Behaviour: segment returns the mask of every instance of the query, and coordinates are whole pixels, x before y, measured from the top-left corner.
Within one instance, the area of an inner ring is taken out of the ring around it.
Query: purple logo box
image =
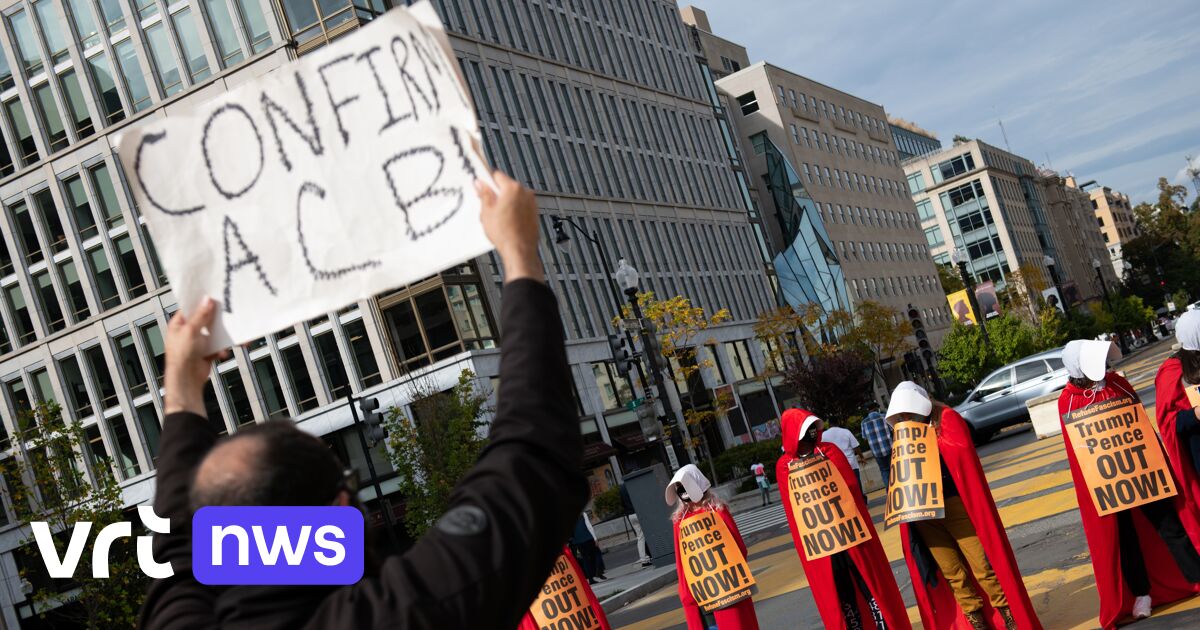
[[[359,509],[347,506],[209,506],[197,510],[192,519],[192,549],[193,573],[198,581],[207,585],[345,585],[359,582],[364,571],[364,519]]]

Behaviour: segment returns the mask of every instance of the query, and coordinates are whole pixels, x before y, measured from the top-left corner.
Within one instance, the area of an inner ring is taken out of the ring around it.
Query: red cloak
[[[1156,419],[1160,435],[1172,470],[1188,509],[1179,515],[1194,544],[1200,545],[1200,482],[1190,450],[1179,442],[1176,426],[1176,419],[1179,412],[1193,409],[1182,383],[1182,367],[1178,357],[1171,357],[1162,364],[1155,378]]]
[[[828,458],[838,470],[847,484],[861,514],[866,515],[866,525],[871,534],[871,539],[846,551],[874,597],[890,630],[911,629],[906,608],[887,559],[852,470],[842,451],[834,444],[821,442],[818,431],[816,450]],[[805,419],[812,414],[805,410],[789,409],[783,413],[781,427],[784,453],[777,461],[777,480],[785,507],[785,511],[793,540],[824,626],[828,629],[844,630],[846,626],[842,611],[842,605],[834,580],[831,556],[809,561],[805,556],[800,535],[786,495],[788,486],[789,463],[795,459],[801,427]],[[858,605],[865,628],[875,628],[874,622],[860,595]]]
[[[731,606],[712,612],[719,630],[758,630],[759,626],[755,612],[752,598],[747,598]],[[688,630],[706,630],[701,609],[694,599],[683,577],[682,557],[677,551],[675,555],[680,600],[685,614]],[[714,510],[725,523],[744,557],[748,558],[747,549],[732,517],[725,507]],[[682,518],[673,522],[674,549],[679,550],[679,524]],[[684,514],[683,519],[706,508],[696,507]]]
[[[1014,619],[1021,630],[1041,630],[1041,626],[1029,597],[1013,552],[965,421],[955,410],[935,405],[934,413],[941,413],[937,439],[940,455],[955,484],[987,557],[1006,597]],[[970,625],[957,602],[949,585],[923,543],[915,548],[914,531],[908,524],[900,524],[900,531],[905,555],[924,628],[931,630],[970,629]],[[987,596],[972,577],[972,584],[984,601],[984,615],[994,627],[1004,628],[1003,619],[991,606]],[[922,578],[923,567],[932,585]],[[915,550],[925,550],[919,554]]]
[[[1120,620],[1131,615],[1134,597],[1127,586],[1120,565],[1120,551],[1116,515],[1099,516],[1073,451],[1067,442],[1064,423],[1064,439],[1085,535],[1087,540],[1100,602],[1099,623],[1105,630],[1115,628]],[[1134,509],[1133,520],[1151,584],[1150,596],[1155,605],[1179,600],[1195,594],[1194,586],[1185,579],[1165,544],[1152,526],[1139,511]],[[1058,403],[1061,424],[1063,415],[1091,403],[1128,395],[1140,400],[1130,382],[1110,371],[1105,378],[1106,386],[1092,397],[1079,388],[1069,383],[1060,395]],[[1194,504],[1189,507],[1181,494],[1171,500],[1194,545],[1199,538],[1200,526]],[[1160,406],[1169,402],[1160,388],[1156,395]],[[1173,469],[1177,460],[1168,447]],[[1175,436],[1172,422],[1170,436]]]
[[[601,630],[611,630],[604,612],[595,595],[587,582],[583,580],[580,585],[588,600],[588,604],[596,616]],[[531,613],[527,612],[518,625],[517,630],[540,630]],[[583,572],[568,547],[564,547],[562,556],[572,565],[576,575],[582,576]]]

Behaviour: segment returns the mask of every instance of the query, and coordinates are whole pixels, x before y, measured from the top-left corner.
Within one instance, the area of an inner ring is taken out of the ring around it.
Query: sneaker
[[[641,566],[644,567],[649,567],[653,565],[653,561],[648,560],[646,561],[641,562]]]
[[[1152,607],[1151,598],[1147,595],[1141,596],[1135,598],[1132,611],[1132,614],[1135,619],[1142,619],[1150,617],[1152,612]]]

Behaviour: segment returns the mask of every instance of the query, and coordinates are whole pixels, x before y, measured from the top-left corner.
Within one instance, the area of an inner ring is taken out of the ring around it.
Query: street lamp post
[[[1046,267],[1051,278],[1051,281],[1056,293],[1065,316],[1069,321],[1071,318],[1071,310],[1060,287],[1056,270],[1056,262],[1054,258],[1048,255],[1044,255],[1043,262]]]
[[[570,237],[564,229],[563,225],[569,225],[596,249],[614,302],[615,313],[620,316],[622,301],[615,276],[611,268],[603,243],[596,232],[589,233],[568,217],[550,215],[555,235],[555,243],[558,248],[565,253],[569,250]],[[631,352],[633,348],[633,341],[632,336],[626,329],[624,333]],[[631,392],[635,392],[633,376],[628,374],[626,376]],[[644,392],[648,388],[644,378],[641,378]]]
[[[961,279],[967,290],[968,298],[969,303],[978,320],[977,324],[980,328],[984,342],[990,349],[990,342],[985,323],[985,315],[980,310],[975,293],[975,284],[972,276],[968,273],[967,266],[967,258],[960,248],[956,248],[951,251],[950,256],[952,263],[956,265],[959,271]]]
[[[640,277],[639,271],[622,258],[618,262],[618,267],[614,277],[618,284],[623,287],[635,318],[642,323],[640,327],[644,354],[655,385],[658,391],[658,400],[662,402],[664,414],[669,424],[673,426],[675,417],[666,385],[658,360],[658,354],[654,349],[660,345],[651,338],[654,333],[649,325],[643,321],[643,315],[637,299]],[[667,453],[671,456],[671,448]]]
[[[1102,290],[1105,303],[1111,314],[1113,310],[1112,304],[1108,288],[1105,280],[1101,271],[1102,267],[1101,261],[1097,258],[1093,258],[1092,265],[1098,277]],[[1125,340],[1124,335],[1118,331],[1118,344],[1123,354],[1128,354],[1128,349]]]

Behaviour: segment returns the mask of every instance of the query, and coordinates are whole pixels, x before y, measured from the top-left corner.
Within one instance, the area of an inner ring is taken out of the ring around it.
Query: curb
[[[606,615],[612,614],[630,604],[656,591],[676,582],[677,576],[675,571],[669,571],[607,598],[600,602]]]

